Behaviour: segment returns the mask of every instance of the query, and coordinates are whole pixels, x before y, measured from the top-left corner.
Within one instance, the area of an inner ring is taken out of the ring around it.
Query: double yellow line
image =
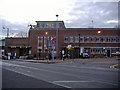
[[[115,66],[116,66],[120,65],[120,64],[116,64],[109,67],[117,70],[120,70],[119,68],[115,68]]]

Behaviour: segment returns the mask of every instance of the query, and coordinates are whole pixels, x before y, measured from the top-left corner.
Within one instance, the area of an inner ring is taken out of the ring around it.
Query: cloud
[[[87,27],[92,26],[92,19],[93,21],[94,27],[107,28],[111,28],[115,26],[116,25],[118,24],[116,23],[107,23],[111,20],[114,21],[112,20],[117,21],[118,19],[118,3],[116,2],[79,2],[79,1],[75,3],[74,7],[68,14],[73,17],[75,18],[71,18],[67,21],[72,21],[69,23],[66,22],[66,26],[69,27]]]
[[[21,33],[27,33],[28,31],[28,23],[22,23],[16,22],[12,23],[4,19],[0,20],[1,21],[0,24],[0,33],[1,37],[0,38],[7,36],[7,31],[9,28],[9,36],[15,36],[19,35],[19,33],[23,32]],[[3,27],[4,27],[4,28],[3,29]],[[23,34],[23,35],[24,35],[25,34]]]

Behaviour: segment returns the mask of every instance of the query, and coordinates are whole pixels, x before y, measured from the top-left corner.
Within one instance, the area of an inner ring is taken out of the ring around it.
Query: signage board
[[[56,38],[53,38],[52,41],[53,44],[57,43],[56,42]]]

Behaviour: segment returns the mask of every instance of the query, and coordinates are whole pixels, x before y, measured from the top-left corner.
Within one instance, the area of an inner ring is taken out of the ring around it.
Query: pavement
[[[51,60],[47,60],[49,59],[43,60],[39,60],[38,58],[38,60],[24,59],[12,59],[8,61],[18,61],[27,62],[36,63],[51,64],[71,64],[75,63],[84,64],[111,64],[110,68],[111,68],[115,69],[120,70],[120,60],[117,58],[85,58],[71,59],[66,58],[64,61],[61,59],[59,59],[55,60],[57,59]]]
[[[91,62],[96,61],[102,61],[100,62],[105,61],[111,61],[109,62],[113,61],[112,62],[116,61],[114,62],[119,61],[117,58],[85,58],[71,59],[67,59],[69,58],[65,59],[64,61],[61,59],[59,59],[55,60],[57,59],[51,60],[47,60],[49,59],[43,60],[38,60],[40,59],[35,60],[31,59],[10,59],[13,61],[20,61],[33,62],[37,62],[46,63],[51,62],[55,63],[60,62],[69,62],[74,61],[77,62],[75,61],[85,62],[83,61],[87,62],[91,61],[89,62],[93,61]]]

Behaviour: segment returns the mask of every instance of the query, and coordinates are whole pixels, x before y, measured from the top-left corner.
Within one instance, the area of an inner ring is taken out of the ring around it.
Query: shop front
[[[31,47],[26,45],[22,45],[20,46],[8,46],[5,53],[5,56],[10,57],[7,59],[11,59],[20,58],[22,56],[26,56],[32,53],[29,52],[31,51]]]

